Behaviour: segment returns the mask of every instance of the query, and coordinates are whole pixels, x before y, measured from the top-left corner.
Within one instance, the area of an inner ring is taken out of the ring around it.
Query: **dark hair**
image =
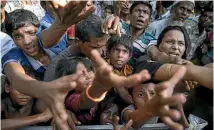
[[[135,2],[134,2],[130,8],[130,14],[131,14],[133,10],[137,5],[142,4],[148,6],[150,10],[150,17],[152,13],[152,7],[150,3],[145,1],[137,1]]]
[[[201,13],[201,17],[205,12],[213,12],[213,8],[209,7],[205,8]]]
[[[166,8],[170,7],[173,3],[175,1],[162,1],[162,5],[165,9]]]
[[[111,13],[114,14],[114,9],[112,5],[108,5],[103,9],[105,10],[107,9],[111,10]]]
[[[83,65],[89,70],[87,71],[91,71],[93,70],[93,66],[91,61],[88,59],[84,57],[83,57],[73,56],[75,57],[64,58],[60,60],[59,61],[56,67],[56,68],[55,72],[56,70],[55,78],[59,78],[63,76],[72,74],[76,73],[76,68],[78,64],[79,63],[85,64]]]
[[[5,20],[5,28],[8,34],[12,36],[12,32],[17,29],[21,27],[32,25],[33,25],[37,27],[41,26],[40,25],[40,23],[36,15],[30,11],[22,9],[19,9],[15,10],[7,14],[7,16]]]
[[[116,35],[111,36],[108,40],[107,43],[107,49],[109,53],[113,47],[118,45],[122,45],[129,50],[130,55],[131,54],[133,50],[133,41],[132,37],[124,34],[122,34],[121,37],[120,37]]]
[[[186,53],[189,51],[186,49],[190,49],[191,43],[191,41],[187,32],[185,28],[181,26],[169,26],[165,28],[161,33],[158,38],[157,43],[157,47],[159,47],[160,43],[161,43],[163,38],[166,33],[172,30],[177,30],[182,32],[184,36],[185,44],[185,51],[182,57],[182,58],[186,58]]]
[[[93,14],[89,15],[88,17],[76,24],[75,29],[75,33],[76,37],[82,41],[83,43],[86,42],[90,42],[90,37],[100,37],[104,36],[104,34],[101,29],[101,25],[103,21],[102,18],[99,17]]]

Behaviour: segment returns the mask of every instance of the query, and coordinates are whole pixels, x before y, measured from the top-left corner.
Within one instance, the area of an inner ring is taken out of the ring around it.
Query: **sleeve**
[[[122,110],[121,115],[121,122],[124,124],[128,122],[124,121],[124,119],[123,119],[125,111],[129,110],[133,110],[134,112],[135,108],[133,104],[131,105],[130,105]]]
[[[3,56],[1,60],[2,66],[3,69],[7,64],[11,62],[15,62],[20,63],[22,58],[23,54],[19,49],[19,48],[16,47],[16,48],[11,49],[10,51]]]
[[[74,93],[73,93],[67,97],[65,101],[65,104],[66,108],[74,112],[80,112],[80,94]]]
[[[149,59],[144,57],[146,56],[144,56],[139,58],[138,59],[136,63],[134,73],[137,73],[141,71],[142,70],[148,70],[149,73],[151,77],[152,78],[148,81],[146,82],[157,82],[153,79],[155,72],[156,74],[156,72],[162,65],[163,64],[155,61],[147,60],[145,59]]]
[[[1,58],[9,51],[13,48],[16,47],[15,43],[14,42],[10,36],[4,33],[0,32],[1,36],[0,41],[1,39]]]

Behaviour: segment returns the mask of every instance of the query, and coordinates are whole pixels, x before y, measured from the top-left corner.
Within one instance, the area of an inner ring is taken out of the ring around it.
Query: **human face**
[[[104,16],[107,17],[111,15],[112,15],[112,13],[110,9],[105,9],[104,12]]]
[[[84,64],[80,62],[80,63],[77,64],[76,70],[76,74],[79,74],[80,75],[78,80],[78,84],[76,88],[76,91],[80,93],[86,89],[89,85],[91,85],[93,81],[95,76],[93,70],[91,70],[92,68],[91,69],[87,69],[84,65]]]
[[[131,56],[131,55],[128,49],[123,45],[119,44],[120,45],[113,45],[113,46],[110,51],[109,56],[111,63],[113,66],[113,67],[118,69],[123,67],[129,60]]]
[[[175,56],[182,57],[185,51],[185,43],[184,36],[182,32],[177,30],[171,30],[166,33],[165,33],[163,38],[159,46],[160,51],[164,52],[168,55],[171,56]]]
[[[182,1],[178,3],[177,4],[177,5],[174,9],[174,13],[171,14],[173,14],[173,18],[175,21],[179,21],[183,22],[191,15],[192,11],[194,8],[194,6],[191,2],[187,1]]]
[[[13,101],[18,105],[26,105],[32,98],[32,97],[25,95],[21,93],[14,88],[13,88],[10,84],[9,89],[10,96],[12,100]]]
[[[133,94],[133,101],[136,107],[136,108],[140,108],[140,106],[144,105],[144,104],[154,97],[155,95],[154,85],[144,84],[140,84],[142,85],[135,86],[133,89],[132,96]]]
[[[80,49],[83,54],[89,58],[91,58],[91,51],[94,49],[96,49],[101,55],[104,51],[105,53],[106,47],[105,49],[106,45],[105,47],[107,41],[109,37],[108,35],[105,35],[99,38],[92,37],[90,38],[90,42],[83,42],[85,43],[80,42]]]
[[[87,11],[90,7],[94,5],[92,1],[89,1],[87,2],[85,8],[81,11],[83,12]]]
[[[130,8],[133,2],[131,1],[122,1],[121,13],[124,14],[128,15],[129,13]]]
[[[199,1],[195,1],[195,6],[196,4],[197,8],[202,9],[207,6],[208,6],[208,5],[210,1],[201,0]]]
[[[209,11],[205,12],[200,16],[199,20],[199,24],[203,27],[210,27],[208,26],[212,25],[213,19],[213,12],[207,12]]]
[[[101,125],[112,124],[113,122],[113,116],[117,115],[118,117],[119,112],[119,108],[117,104],[113,104],[112,106],[103,112],[101,113],[100,118],[100,123]]]
[[[149,8],[148,6],[143,4],[140,4],[136,6],[133,10],[130,16],[130,22],[131,26],[139,30],[144,29],[147,27],[150,21],[150,13],[151,13]]]
[[[18,28],[18,29],[13,31],[12,34],[13,39],[17,46],[21,49],[27,54],[32,57],[34,57],[38,55],[40,50],[39,43],[38,45],[38,40],[36,34],[36,33],[38,29],[38,28],[33,25],[29,25],[31,26],[26,26]]]

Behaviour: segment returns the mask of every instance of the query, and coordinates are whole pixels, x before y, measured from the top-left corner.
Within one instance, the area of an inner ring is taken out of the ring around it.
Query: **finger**
[[[183,82],[185,83],[185,89],[188,91],[190,91],[190,87],[187,81]]]
[[[175,122],[168,117],[162,117],[161,119],[165,124],[169,126],[170,129],[175,130],[183,130],[183,126],[180,124]]]
[[[117,74],[112,73],[112,77],[111,75],[112,80],[115,84],[116,87],[126,86],[126,88],[129,88],[146,81],[150,79],[150,76],[147,70],[142,70],[142,71],[136,74],[131,75],[127,77],[121,76],[115,75]]]
[[[106,25],[104,26],[105,32],[106,34],[110,33],[108,32],[109,28],[111,28],[113,26],[113,22],[115,18],[116,17],[110,16],[109,17],[106,22]]]
[[[114,130],[120,130],[120,128],[118,124],[119,122],[119,117],[114,115],[113,119],[113,123],[112,124],[114,128]]]
[[[120,25],[120,21],[119,17],[115,17],[115,19],[114,19],[112,27],[114,31],[116,31],[118,27],[119,23]]]
[[[185,103],[186,99],[184,95],[182,94],[176,94],[171,97],[165,98],[160,98],[160,104],[163,105],[175,106],[176,105]]]
[[[119,24],[116,31],[117,36],[121,37],[121,33],[120,30],[121,32],[121,28],[120,24]]]
[[[193,80],[193,85],[196,86],[198,85],[198,82],[194,81]]]
[[[70,112],[71,117],[73,121],[76,125],[81,125],[81,122],[77,120],[77,119],[73,112]]]
[[[169,109],[171,108],[167,109],[169,108],[165,109],[167,108],[162,108],[158,116],[161,117],[168,117],[176,121],[178,121],[181,117],[181,115],[179,111],[175,109]]]
[[[51,109],[51,113],[52,112],[55,123],[56,128],[63,129],[64,130],[68,130],[68,127],[69,129],[67,122],[66,124],[67,120],[61,119],[62,116],[60,115],[58,111],[56,107],[52,107]],[[59,111],[63,111],[64,110],[59,110]]]
[[[79,20],[78,21],[82,20],[94,12],[96,8],[95,8],[94,4],[93,6],[91,6],[85,11],[79,14],[78,18]],[[78,23],[78,22],[77,21],[77,23]]]
[[[182,79],[186,72],[186,68],[182,66],[183,67],[180,67],[177,71],[168,81],[172,87],[173,86],[174,86]]]
[[[193,81],[189,81],[189,85],[191,89],[194,89]]]
[[[79,75],[75,74],[70,75],[64,76],[59,79],[57,79],[64,83],[67,82],[71,82],[76,81],[79,77]]]
[[[69,116],[68,114],[68,121],[69,127],[73,130],[77,130],[76,126],[73,120],[69,111],[68,112]]]
[[[133,120],[132,119],[128,121],[129,122],[125,124],[121,129],[122,130],[126,130],[130,129],[133,123]]]
[[[101,57],[99,52],[96,50],[92,50],[91,53],[92,57],[91,58],[93,62],[96,66],[96,67],[100,67],[102,65],[107,64],[105,60]]]

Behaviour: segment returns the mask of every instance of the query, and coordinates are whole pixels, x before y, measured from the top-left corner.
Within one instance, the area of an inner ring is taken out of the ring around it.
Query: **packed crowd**
[[[209,130],[213,128],[213,1],[196,1],[192,0],[180,1],[128,1],[80,1],[54,0],[48,1],[32,0],[2,0],[1,5],[1,30],[0,34],[1,44],[1,128],[6,130],[20,128],[32,125],[41,126],[51,125],[55,129],[65,130],[76,129],[80,125],[113,125],[114,130],[126,130],[130,128],[140,128],[145,124],[165,123],[171,130],[181,130],[190,127],[190,122],[186,119],[191,113],[207,121],[208,125],[204,129]],[[120,129],[119,124],[125,125]]]

